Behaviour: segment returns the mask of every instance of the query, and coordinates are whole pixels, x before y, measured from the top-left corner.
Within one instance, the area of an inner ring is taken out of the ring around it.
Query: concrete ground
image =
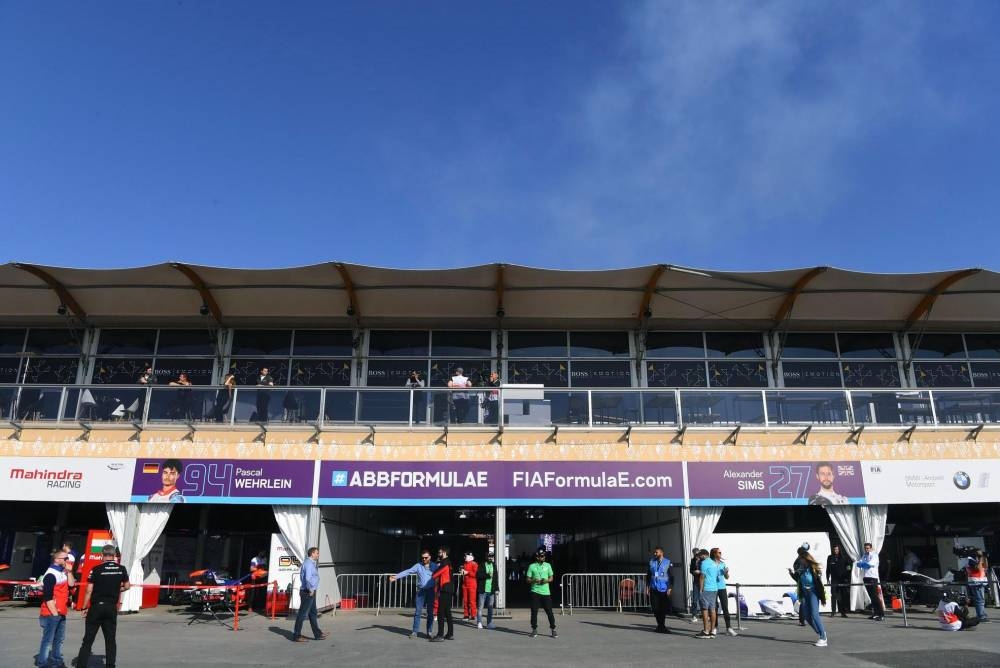
[[[653,634],[651,616],[607,611],[577,611],[571,616],[555,615],[560,638],[529,638],[528,610],[512,610],[512,618],[499,621],[497,631],[480,631],[461,622],[456,624],[455,639],[441,644],[408,638],[412,618],[406,614],[357,611],[321,615],[320,624],[331,635],[327,640],[291,644],[292,619],[241,615],[240,632],[234,632],[207,618],[188,626],[192,614],[182,608],[161,608],[119,618],[119,667],[174,668],[180,664],[201,667],[302,665],[376,666],[453,664],[531,666],[643,666],[673,664],[738,666],[746,665],[830,667],[879,666],[906,668],[1000,666],[1000,623],[982,625],[974,631],[948,633],[937,630],[934,618],[926,612],[914,615],[911,628],[903,628],[899,614],[880,624],[857,616],[847,619],[825,617],[830,645],[825,648],[813,647],[816,635],[793,620],[745,621],[741,636],[702,640],[691,637],[700,627],[678,618],[667,621],[673,635]],[[37,608],[11,602],[0,604],[0,668],[31,666],[40,638]],[[83,630],[83,618],[72,612],[64,648],[66,663],[78,652]],[[99,633],[90,667],[104,666],[103,640]]]

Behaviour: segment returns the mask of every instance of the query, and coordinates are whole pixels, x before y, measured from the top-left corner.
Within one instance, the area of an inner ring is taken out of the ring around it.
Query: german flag
[[[142,473],[147,474],[155,474],[159,473],[160,468],[158,463],[152,462],[154,463],[144,463],[142,469]]]

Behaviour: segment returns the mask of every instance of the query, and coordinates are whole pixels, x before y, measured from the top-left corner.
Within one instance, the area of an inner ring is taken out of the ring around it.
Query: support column
[[[196,570],[204,568],[204,557],[208,531],[209,504],[203,504],[200,509],[198,528],[198,532],[196,540],[195,557],[195,563],[194,567]]]
[[[495,524],[494,533],[495,553],[494,557],[495,575],[499,584],[499,590],[495,606],[496,608],[495,614],[503,613],[505,606],[506,589],[508,584],[506,569],[506,507],[495,507]]]
[[[692,551],[694,547],[691,543],[691,538],[689,529],[690,517],[690,507],[682,507],[680,510],[679,520],[681,525],[681,531],[683,555],[683,559],[680,564],[683,568],[681,580],[684,585],[684,596],[685,604],[684,609],[690,613],[691,609],[691,594],[694,584],[692,580],[692,576],[687,567],[689,562],[692,557]]]

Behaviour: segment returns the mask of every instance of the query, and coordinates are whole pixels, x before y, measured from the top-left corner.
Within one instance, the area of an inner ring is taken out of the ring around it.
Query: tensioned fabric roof
[[[1000,328],[1000,273],[978,269],[910,274],[873,274],[823,267],[762,272],[729,272],[657,265],[612,270],[568,271],[499,264],[436,270],[393,269],[332,262],[284,269],[236,269],[168,263],[129,269],[74,269],[15,263],[0,265],[0,317],[6,325],[44,325],[64,322],[57,310],[62,303],[70,315],[92,326],[187,326],[213,319],[227,326],[316,326],[495,327],[514,328],[633,328],[647,315],[650,328],[771,329],[905,329],[913,325],[933,330]]]

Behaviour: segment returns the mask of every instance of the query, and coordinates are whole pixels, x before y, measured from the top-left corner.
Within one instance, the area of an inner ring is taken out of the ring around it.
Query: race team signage
[[[830,505],[866,504],[865,487],[860,461],[814,462],[688,462],[687,473],[689,501],[691,505]]]
[[[652,502],[662,505],[684,505],[683,466],[680,462],[601,462],[567,461],[532,462],[385,462],[323,461],[320,469],[318,503],[328,505],[376,505],[401,502],[411,505],[432,505],[455,502],[489,505],[522,505],[526,503],[544,503],[548,505],[629,505]]]
[[[154,503],[292,503],[311,504],[315,461],[197,459],[168,459],[139,459],[136,463],[131,490],[131,501]]]
[[[875,504],[902,504],[935,502],[939,503],[994,502],[1000,499],[1000,459],[966,459],[962,460],[900,460],[862,461],[862,467],[868,502]]]
[[[133,475],[136,460],[121,458],[8,457],[0,458],[0,500],[24,500],[106,502],[125,502],[130,499],[127,490]]]

